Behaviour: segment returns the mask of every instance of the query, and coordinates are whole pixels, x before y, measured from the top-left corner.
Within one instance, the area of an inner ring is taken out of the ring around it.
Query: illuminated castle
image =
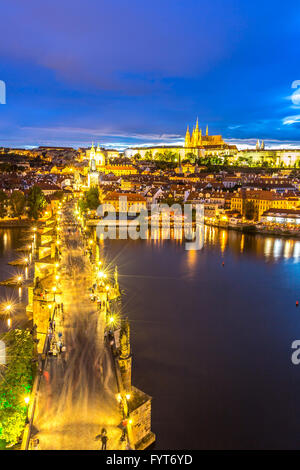
[[[222,146],[226,143],[223,140],[221,135],[208,135],[208,125],[206,128],[206,133],[204,136],[202,133],[202,129],[199,129],[198,117],[195,125],[197,126],[193,128],[192,136],[189,131],[189,125],[187,128],[185,139],[185,148],[195,148],[212,146],[215,147]]]

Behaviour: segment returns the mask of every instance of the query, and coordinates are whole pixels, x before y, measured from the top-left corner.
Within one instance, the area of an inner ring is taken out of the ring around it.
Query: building
[[[208,135],[208,125],[206,128],[206,133],[204,136],[202,133],[202,129],[199,129],[199,123],[197,117],[196,125],[193,129],[192,134],[190,134],[188,125],[185,138],[185,148],[193,149],[206,147],[211,146],[215,147],[222,146],[225,144],[221,135]]]
[[[270,209],[296,209],[300,204],[300,195],[291,196],[293,195],[280,195],[272,191],[241,190],[232,195],[231,202],[231,210],[235,210],[245,216],[247,211],[253,212],[253,218],[259,220],[264,212]]]
[[[84,155],[89,158],[89,159],[94,158],[96,163],[96,166],[103,166],[108,162],[110,158],[118,158],[120,155],[118,150],[112,149],[106,149],[102,147],[100,148],[99,144],[98,143],[96,150],[93,143],[91,148],[84,151],[83,152],[83,148],[81,152],[82,157]]]
[[[93,152],[92,155],[91,153],[92,157],[90,159],[90,168],[88,172],[88,187],[94,186],[98,186],[99,182],[99,172],[97,171],[96,164],[94,156],[95,156]]]
[[[234,161],[244,162],[248,164],[249,166],[253,165],[254,166],[258,164],[260,165],[264,163],[276,167],[299,167],[300,163],[300,149],[293,148],[279,149],[266,149],[264,143],[259,145],[259,141],[255,149],[240,150],[235,154]]]
[[[144,209],[147,210],[147,202],[146,198],[142,195],[138,193],[126,193],[114,191],[115,192],[110,192],[106,194],[103,200],[103,208],[104,212],[109,212],[112,205],[117,213],[121,212],[125,212],[127,213],[131,210],[135,212],[139,212]]]
[[[285,225],[300,226],[300,209],[269,209],[262,214],[261,221],[265,224],[272,224]]]
[[[193,129],[192,134],[190,134],[188,126],[185,136],[185,141],[183,146],[164,146],[142,147],[137,147],[129,148],[124,151],[124,155],[129,158],[133,157],[134,155],[139,154],[142,159],[154,159],[159,154],[167,155],[171,153],[177,155],[176,160],[174,161],[179,161],[179,158],[184,159],[191,154],[199,158],[212,155],[217,156],[223,156],[234,155],[238,151],[236,146],[227,144],[223,139],[221,135],[209,135],[208,130],[208,125],[206,128],[206,132],[204,135],[199,127],[198,117],[197,120],[196,125]]]

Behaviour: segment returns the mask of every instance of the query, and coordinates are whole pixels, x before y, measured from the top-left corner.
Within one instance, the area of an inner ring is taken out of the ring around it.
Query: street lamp
[[[52,289],[52,291],[54,295],[54,303],[55,301],[55,294],[57,289],[55,285]]]

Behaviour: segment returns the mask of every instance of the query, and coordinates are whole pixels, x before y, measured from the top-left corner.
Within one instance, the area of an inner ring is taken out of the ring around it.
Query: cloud
[[[108,129],[89,128],[67,127],[32,127],[28,126],[20,128],[23,130],[33,132],[39,135],[42,133],[49,135],[50,134],[62,134],[68,136],[69,134],[82,135],[98,137],[122,137],[127,138],[138,139],[143,140],[148,139],[160,141],[177,139],[183,136],[176,134],[164,134],[132,133],[121,131],[112,131]]]
[[[284,118],[282,122],[283,122],[284,125],[291,125],[297,123],[299,123],[300,121],[300,115],[295,115],[293,116],[289,116]]]

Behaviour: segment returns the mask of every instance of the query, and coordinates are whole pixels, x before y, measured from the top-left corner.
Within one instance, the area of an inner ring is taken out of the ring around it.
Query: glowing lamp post
[[[52,291],[54,295],[54,303],[55,301],[55,297],[57,288],[56,287],[55,285],[52,289]]]

